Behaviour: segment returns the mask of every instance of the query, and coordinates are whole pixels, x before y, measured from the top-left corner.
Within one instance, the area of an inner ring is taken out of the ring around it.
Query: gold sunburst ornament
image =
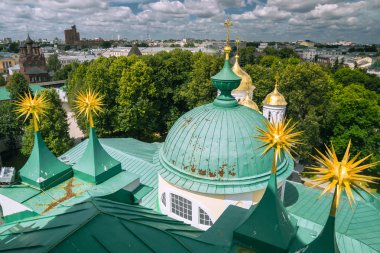
[[[42,92],[39,96],[37,91],[33,97],[30,92],[30,90],[28,93],[24,93],[24,95],[19,97],[18,101],[16,103],[16,108],[15,112],[19,114],[18,118],[25,116],[24,122],[28,119],[31,114],[33,118],[33,123],[34,129],[36,132],[40,130],[38,125],[40,116],[44,115],[46,113],[45,110],[48,106],[47,102],[48,102],[43,93]]]
[[[74,101],[75,105],[74,109],[78,111],[78,116],[84,113],[86,117],[89,122],[90,127],[92,128],[94,127],[93,120],[93,114],[98,115],[99,112],[103,112],[102,106],[105,104],[102,101],[104,97],[104,95],[99,95],[101,94],[90,89],[86,91],[80,92],[78,95],[76,100]]]
[[[364,164],[362,163],[371,156],[370,155],[358,160],[360,153],[356,154],[351,160],[350,155],[351,140],[349,142],[342,160],[340,162],[337,156],[333,144],[330,149],[326,145],[326,154],[324,154],[318,150],[316,150],[319,156],[311,156],[316,160],[319,165],[317,166],[306,167],[314,172],[305,172],[309,174],[314,174],[317,176],[312,181],[315,187],[323,184],[327,184],[321,194],[321,196],[330,193],[334,188],[334,197],[331,210],[330,215],[335,217],[336,211],[339,206],[341,195],[343,191],[346,192],[350,207],[355,200],[352,190],[359,194],[358,195],[362,197],[360,190],[362,190],[373,196],[374,196],[364,184],[369,183],[376,183],[372,180],[379,180],[380,178],[358,174],[365,170],[378,164],[379,162]]]
[[[265,147],[264,152],[263,150],[262,155],[264,155],[270,151],[273,147],[274,151],[272,166],[272,173],[276,174],[277,161],[281,158],[281,155],[285,152],[294,160],[292,153],[297,154],[294,150],[295,146],[296,145],[301,143],[297,137],[303,133],[300,131],[295,133],[295,129],[297,125],[297,122],[291,125],[291,120],[286,121],[286,119],[272,123],[268,120],[264,122],[267,129],[266,130],[259,128],[257,129],[261,135],[255,137],[265,144],[257,148],[259,149]]]

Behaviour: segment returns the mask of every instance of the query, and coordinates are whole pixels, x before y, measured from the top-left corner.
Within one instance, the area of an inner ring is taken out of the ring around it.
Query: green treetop
[[[18,99],[20,95],[22,95],[26,94],[30,91],[27,80],[25,78],[21,73],[14,73],[10,78],[6,86],[6,87],[10,94],[11,99],[14,100]]]

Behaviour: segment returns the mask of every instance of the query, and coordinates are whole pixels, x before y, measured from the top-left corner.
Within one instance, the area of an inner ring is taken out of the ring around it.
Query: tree
[[[380,160],[380,132],[377,130],[380,129],[380,107],[378,94],[365,88],[362,84],[352,84],[345,87],[333,96],[333,105],[332,109],[334,116],[332,127],[333,134],[331,140],[335,147],[338,155],[343,155],[345,147],[350,139],[352,142],[352,153],[359,153],[360,151],[362,157],[371,154],[375,156],[371,158],[374,162]],[[380,166],[376,166],[373,170],[369,171],[376,176],[380,176]]]
[[[6,82],[3,76],[3,75],[0,74],[0,86],[5,86],[6,84]]]
[[[44,90],[45,95],[48,101],[48,107],[46,110],[46,114],[40,117],[39,129],[46,145],[48,146],[52,153],[58,156],[62,154],[72,147],[73,142],[69,135],[69,127],[66,113],[63,108],[60,101],[57,93],[53,90]],[[34,131],[32,121],[30,121],[30,124],[26,127],[25,132],[22,138],[22,142],[21,153],[27,156],[31,153],[33,147],[34,135],[33,136]]]
[[[269,68],[273,66],[274,66],[280,62],[280,58],[277,57],[272,55],[267,55],[263,57],[260,61],[260,65],[264,66],[265,67]]]
[[[101,43],[101,47],[105,49],[108,48],[110,48],[112,45],[110,41],[104,41]]]
[[[158,113],[157,107],[154,104],[152,99],[156,94],[156,88],[151,78],[153,70],[145,63],[141,60],[138,60],[130,66],[130,68],[124,70],[120,82],[120,91],[117,97],[118,109],[118,128],[129,136],[135,138],[146,140],[151,140],[152,136],[156,129],[156,121]]]
[[[243,67],[248,64],[255,64],[257,60],[255,56],[255,51],[256,51],[255,47],[251,46],[249,46],[239,49],[239,63],[241,67]]]
[[[189,110],[194,108],[194,107],[209,103],[216,97],[217,91],[212,85],[211,81],[211,77],[220,71],[223,65],[223,57],[213,55],[209,55],[202,53],[194,54],[194,62],[190,74],[189,81],[184,85],[181,88],[176,96],[176,101],[184,101],[187,105]]]
[[[15,112],[14,104],[10,101],[5,101],[1,103],[0,104],[0,140],[2,140],[6,139],[8,147],[12,149],[16,147],[20,140],[23,131],[22,130],[22,122],[20,118],[19,120]]]
[[[285,69],[280,72],[280,82],[279,90],[285,97],[288,103],[287,110],[287,117],[299,122],[298,130],[304,131],[302,138],[303,146],[299,149],[300,159],[309,160],[309,154],[314,152],[314,148],[321,148],[323,144],[328,142],[331,133],[329,127],[333,119],[331,113],[331,97],[339,88],[332,79],[324,68],[317,64],[311,63],[302,63],[297,65],[287,65]]]
[[[341,68],[336,71],[333,76],[336,81],[344,85],[345,86],[347,86],[354,83],[358,84],[362,84],[366,87],[364,88],[380,93],[380,80],[377,76],[368,74],[363,71],[364,70],[356,69],[352,69],[345,67],[346,68]]]
[[[61,64],[58,58],[58,55],[57,54],[53,54],[49,56],[47,60],[47,66],[49,70],[55,72],[59,70],[60,68],[61,70]]]
[[[161,52],[153,56],[144,57],[143,59],[153,70],[152,78],[157,88],[158,86],[156,99],[155,103],[158,107],[160,115],[159,115],[157,124],[160,135],[165,136],[168,130],[181,114],[187,111],[187,105],[182,99],[176,100],[175,97],[181,87],[188,81],[190,73],[192,69],[193,56],[192,52],[176,49],[169,52]]]
[[[21,73],[13,73],[15,74],[11,75],[9,80],[6,86],[6,88],[9,92],[10,94],[11,100],[15,100],[18,99],[19,95],[24,95],[22,94],[27,93],[30,91],[27,80],[25,78]]]
[[[64,66],[60,69],[54,72],[53,79],[55,81],[60,80],[64,80],[68,79],[69,74],[75,70],[79,65],[79,63],[75,62],[68,64]]]
[[[300,58],[299,54],[292,48],[284,47],[286,48],[283,48],[279,49],[276,55],[277,56],[281,58],[282,59],[287,59],[292,57],[295,58]]]

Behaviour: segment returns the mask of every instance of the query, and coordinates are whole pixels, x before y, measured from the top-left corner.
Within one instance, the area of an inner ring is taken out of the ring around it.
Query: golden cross
[[[239,52],[240,39],[240,37],[238,34],[236,39],[235,43],[236,41],[237,53]]]
[[[278,88],[279,78],[279,76],[278,71],[275,76],[275,88]]]
[[[228,17],[226,21],[225,20],[224,25],[226,28],[226,42],[227,46],[229,46],[230,34],[230,28],[232,25],[230,18]]]

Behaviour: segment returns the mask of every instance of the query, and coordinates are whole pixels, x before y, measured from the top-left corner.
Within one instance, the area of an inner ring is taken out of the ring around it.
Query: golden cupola
[[[287,104],[287,103],[284,96],[278,91],[278,85],[279,77],[277,73],[276,78],[276,82],[275,87],[273,91],[267,95],[263,102],[264,105],[275,106],[286,106]]]
[[[238,61],[239,57],[238,51],[239,49],[239,45],[240,41],[238,36],[236,40],[237,52],[235,58],[235,62],[232,68],[233,72],[237,75],[242,79],[240,84],[239,87],[234,91],[246,91],[251,94],[251,93],[255,88],[255,87],[249,74],[246,73],[240,66]]]
[[[251,77],[241,68],[238,62],[239,55],[237,54],[236,53],[235,59],[235,63],[232,68],[233,72],[237,75],[242,79],[240,84],[238,88],[234,90],[239,91],[248,91],[249,93],[256,88],[255,87],[254,85],[253,85]]]
[[[242,99],[239,101],[239,105],[240,104],[244,106],[248,107],[259,112],[259,109],[256,103],[249,97],[249,93],[247,92],[246,96]]]

